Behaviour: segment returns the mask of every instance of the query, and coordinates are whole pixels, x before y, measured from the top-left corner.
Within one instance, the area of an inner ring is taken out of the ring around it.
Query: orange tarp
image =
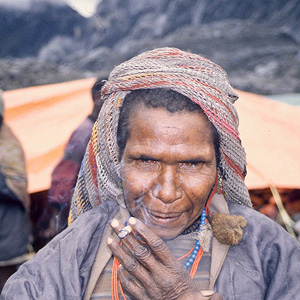
[[[22,143],[25,153],[26,158],[29,184],[28,188],[30,193],[46,190],[49,188],[51,180],[51,172],[62,156],[64,148],[72,132],[86,117],[92,110],[93,103],[91,96],[91,90],[96,78],[86,79],[63,83],[40,86],[21,89],[3,92],[3,96],[5,105],[4,120],[13,131]]]
[[[4,92],[3,96],[5,103],[5,122],[10,126],[22,143],[25,151],[28,171],[30,193],[48,189],[50,185],[51,172],[61,157],[66,143],[74,129],[80,124],[92,110],[91,88],[96,79],[92,78],[63,83],[40,86]],[[290,105],[274,101],[264,97],[249,93],[237,91],[241,98],[236,103],[240,119],[240,135],[247,154],[248,168],[248,174],[246,178],[246,183],[249,189],[265,188],[272,184],[278,187],[300,188],[300,107]]]
[[[268,99],[268,98],[245,92],[237,91],[240,97],[236,104],[240,119],[240,124],[239,129],[242,142],[246,151],[248,167],[248,174],[246,178],[246,183],[249,189],[265,188],[275,184],[276,187],[291,188],[300,188],[300,106],[294,106],[284,103]]]

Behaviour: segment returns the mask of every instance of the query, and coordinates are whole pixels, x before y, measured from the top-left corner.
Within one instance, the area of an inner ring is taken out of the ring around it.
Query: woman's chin
[[[178,236],[185,228],[184,224],[186,224],[187,220],[186,215],[185,213],[171,214],[166,215],[155,213],[151,213],[147,212],[147,218],[139,218],[142,222],[152,230],[155,234],[159,236],[163,239],[172,239]]]
[[[147,223],[149,224],[146,224],[154,233],[164,240],[168,240],[176,238],[179,234],[180,235],[184,228],[180,227],[181,228],[175,227],[171,227],[173,228],[168,227],[164,227],[151,224]]]

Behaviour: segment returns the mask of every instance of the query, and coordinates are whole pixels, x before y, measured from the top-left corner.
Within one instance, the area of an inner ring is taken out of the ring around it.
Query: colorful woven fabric
[[[238,98],[228,81],[226,72],[219,66],[201,56],[173,48],[159,48],[141,54],[125,62],[114,68],[102,90],[102,96],[104,100],[104,105],[94,126],[93,131],[80,171],[72,201],[69,219],[69,224],[79,215],[106,200],[115,200],[122,192],[122,182],[120,174],[119,151],[116,138],[119,115],[119,110],[124,98],[130,91],[140,89],[169,88],[189,98],[201,107],[220,135],[220,149],[221,155],[219,167],[223,169],[223,190],[225,194],[226,200],[252,207],[249,194],[244,182],[244,178],[246,174],[246,161],[245,152],[240,140],[238,130],[238,116],[233,104]]]

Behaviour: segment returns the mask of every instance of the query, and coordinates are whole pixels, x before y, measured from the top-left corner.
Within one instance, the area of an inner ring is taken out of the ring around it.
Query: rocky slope
[[[7,23],[3,26],[2,9],[0,12],[0,32],[3,37],[0,49],[0,88],[7,89],[63,81],[92,76],[106,76],[113,66],[141,52],[155,47],[172,46],[202,54],[222,66],[228,73],[231,82],[237,88],[262,94],[274,94],[300,92],[300,22],[300,6],[298,0],[239,0],[235,1],[225,0],[151,0],[102,0],[94,17],[85,19],[67,7],[48,6],[46,10],[41,8],[26,13],[6,12]]]

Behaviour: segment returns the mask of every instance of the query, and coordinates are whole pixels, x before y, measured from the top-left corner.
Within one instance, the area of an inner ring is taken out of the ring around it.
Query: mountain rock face
[[[105,77],[115,65],[143,51],[166,46],[175,47],[201,54],[219,64],[226,70],[234,87],[248,91],[263,94],[274,94],[300,92],[300,5],[298,0],[240,0],[234,1],[222,0],[102,0],[99,4],[95,15],[87,20],[66,6],[58,7],[49,4],[46,8],[33,9],[29,12],[22,12],[13,10],[5,12],[0,8],[0,32],[2,37],[0,51],[0,88],[8,89],[69,80],[92,76]]]
[[[40,49],[48,43],[53,38],[57,36],[62,36],[74,38],[78,29],[86,27],[86,20],[82,16],[66,5],[62,6],[63,5],[56,6],[46,2],[40,2],[39,5],[34,5],[30,11],[23,11],[15,9],[10,9],[6,7],[1,7],[0,12],[0,33],[1,37],[0,57],[17,57],[21,58],[28,57],[36,57],[39,53]]]

